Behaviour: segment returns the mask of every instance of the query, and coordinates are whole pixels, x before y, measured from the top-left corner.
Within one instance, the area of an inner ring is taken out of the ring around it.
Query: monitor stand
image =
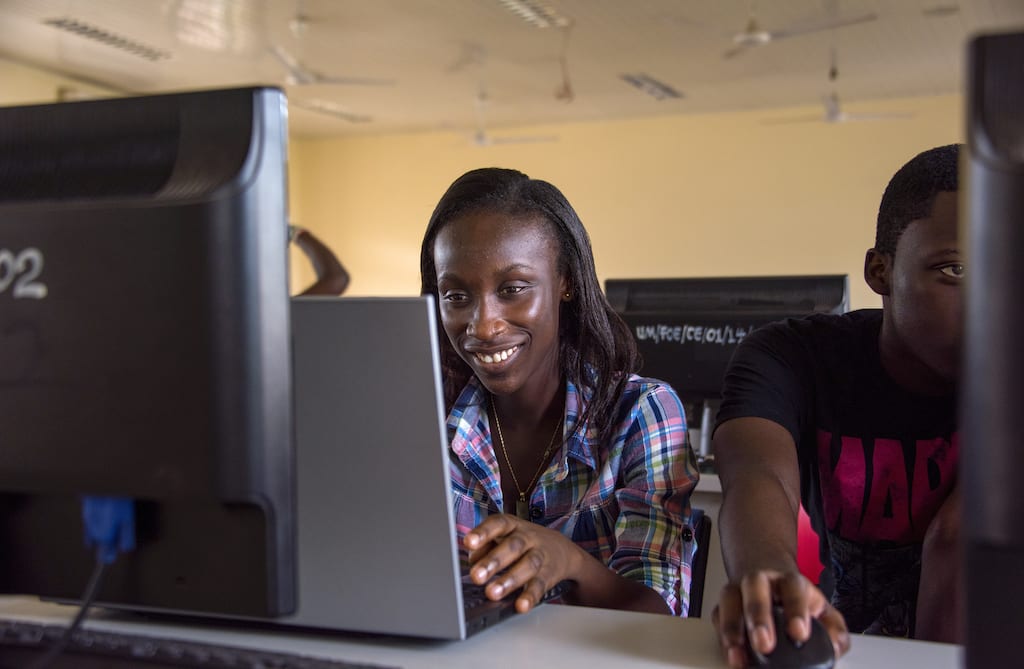
[[[700,425],[700,432],[698,450],[696,455],[700,461],[712,455],[711,444],[711,439],[714,428],[714,421],[721,401],[717,399],[705,399],[702,405]]]

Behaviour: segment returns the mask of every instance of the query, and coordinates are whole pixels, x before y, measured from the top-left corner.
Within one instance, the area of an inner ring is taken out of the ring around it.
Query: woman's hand
[[[582,557],[589,557],[570,540],[558,532],[507,514],[496,514],[489,517],[464,536],[463,543],[469,551],[469,575],[472,582],[484,586],[488,599],[498,600],[523,587],[515,602],[516,611],[524,613],[540,603],[545,593],[563,580],[571,579],[579,568]]]

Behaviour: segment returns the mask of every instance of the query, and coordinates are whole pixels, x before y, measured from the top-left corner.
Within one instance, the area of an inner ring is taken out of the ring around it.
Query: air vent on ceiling
[[[619,76],[622,80],[659,101],[667,99],[676,99],[684,97],[682,93],[671,86],[648,75],[643,73],[639,73],[633,74],[627,73]]]
[[[42,23],[72,33],[84,38],[93,40],[153,62],[170,58],[171,53],[116,34],[104,29],[73,18],[63,17],[57,18],[44,19]]]

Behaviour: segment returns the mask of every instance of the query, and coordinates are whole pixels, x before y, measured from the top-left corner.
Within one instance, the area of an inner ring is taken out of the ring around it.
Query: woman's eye
[[[441,294],[441,300],[448,302],[459,302],[463,301],[467,298],[464,294],[456,292],[449,291]]]
[[[964,274],[964,264],[952,264],[940,268],[940,271],[947,276],[954,278],[963,278]]]
[[[525,290],[525,286],[513,285],[515,286],[507,286],[502,288],[501,293],[507,295],[513,295],[518,294]]]

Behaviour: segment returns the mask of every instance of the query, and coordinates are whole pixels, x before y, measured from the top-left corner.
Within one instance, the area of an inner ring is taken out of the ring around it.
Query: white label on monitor
[[[0,295],[9,290],[15,299],[42,299],[46,297],[48,292],[47,286],[42,282],[38,280],[41,275],[44,263],[42,252],[35,248],[28,248],[16,253],[7,249],[0,249]]]

